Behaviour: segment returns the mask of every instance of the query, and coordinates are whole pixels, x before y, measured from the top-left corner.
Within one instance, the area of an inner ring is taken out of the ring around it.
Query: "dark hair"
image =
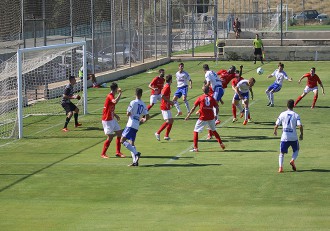
[[[228,72],[235,73],[236,69],[236,67],[235,66],[231,66],[228,71]]]
[[[310,68],[315,72],[316,71],[315,67]]]
[[[208,64],[204,64],[203,67],[204,70],[209,70],[209,68]]]
[[[172,79],[172,75],[170,74],[168,75],[167,75],[165,79],[166,79],[166,83],[169,83]]]
[[[284,68],[284,64],[280,62],[279,62],[278,66]]]
[[[113,91],[117,90],[118,88],[118,84],[115,82],[114,82],[110,85],[110,89]]]
[[[184,63],[181,62],[179,65],[179,66],[183,66],[184,68]]]
[[[136,88],[136,95],[140,97],[142,96],[143,90],[140,88]]]
[[[204,86],[203,88],[203,92],[206,94],[210,93],[209,92],[209,86]]]
[[[164,72],[166,70],[162,69],[159,69],[159,73]]]
[[[75,76],[71,75],[69,76],[69,80],[77,78]]]
[[[293,99],[289,99],[287,103],[287,107],[292,110],[294,107],[294,100]]]

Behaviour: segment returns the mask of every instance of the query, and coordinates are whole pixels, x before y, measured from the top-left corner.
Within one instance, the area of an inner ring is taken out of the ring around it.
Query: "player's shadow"
[[[150,119],[155,117],[161,114],[162,113],[156,113],[151,115],[149,114],[150,115]]]
[[[238,142],[242,140],[264,140],[268,139],[269,140],[274,139],[278,139],[278,137],[272,136],[224,136],[225,139],[228,139],[229,142],[236,142],[234,141]]]
[[[267,152],[274,153],[274,150],[250,150],[242,149],[244,150],[238,149],[233,149],[227,150],[226,148],[225,152],[238,153],[260,153]]]
[[[145,165],[140,165],[140,167],[199,167],[216,166],[220,166],[223,164],[198,164],[192,163],[182,164],[178,164],[170,163],[168,164],[161,164]]]
[[[166,156],[141,156],[141,159],[146,159],[144,158],[148,159],[146,158],[155,159],[169,159],[169,158],[173,160],[184,159],[190,159],[194,157],[178,157],[174,156],[176,157]]]
[[[303,170],[297,170],[297,172],[322,172],[329,173],[330,171],[330,170],[326,169],[307,169]]]
[[[92,130],[97,131],[103,131],[103,128],[99,127],[85,127],[78,129],[80,130],[84,131],[82,130],[87,131],[94,131]]]

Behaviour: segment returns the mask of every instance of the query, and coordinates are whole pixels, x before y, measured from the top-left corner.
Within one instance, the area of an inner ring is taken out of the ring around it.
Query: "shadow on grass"
[[[161,164],[145,165],[140,165],[140,167],[199,167],[216,166],[220,166],[223,164],[199,164],[190,163],[186,164]]]
[[[169,159],[169,158],[173,160],[184,159],[190,159],[194,157],[178,157],[162,156],[141,156],[141,159],[148,159],[146,158],[154,159],[152,158],[159,159]]]
[[[297,172],[322,172],[329,173],[330,171],[330,170],[326,169],[308,169],[304,170],[297,170]]]

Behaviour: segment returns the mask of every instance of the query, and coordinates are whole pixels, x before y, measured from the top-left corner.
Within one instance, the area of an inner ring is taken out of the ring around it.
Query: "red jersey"
[[[322,83],[319,77],[315,74],[314,73],[314,77],[313,75],[312,77],[310,73],[307,73],[303,76],[307,78],[307,85],[310,89],[311,88],[317,87],[318,82],[320,84]]]
[[[239,77],[239,79],[235,78],[233,79],[231,83],[232,87],[236,87],[238,83],[239,82],[244,79],[243,77]]]
[[[102,120],[107,121],[113,120],[114,116],[115,107],[115,103],[113,103],[113,101],[115,98],[113,93],[109,93],[106,98],[104,105],[103,111]]]
[[[151,95],[157,95],[161,93],[161,91],[163,88],[165,80],[164,78],[158,76],[156,77],[152,80],[150,84],[153,88],[157,88],[158,90],[156,91],[152,89],[151,91]]]
[[[161,94],[170,100],[171,89],[170,88],[170,84],[166,83],[168,84],[165,84],[164,88],[162,89]],[[162,110],[170,110],[171,105],[170,104],[170,103],[166,101],[162,98],[160,106],[161,111]]]
[[[214,114],[213,107],[218,107],[218,103],[216,101],[213,97],[209,95],[203,94],[197,98],[194,104],[195,106],[199,106],[199,119],[203,121],[213,120],[215,118]]]
[[[234,77],[235,79],[236,74],[234,73],[229,74],[231,73],[229,73],[225,70],[221,70],[217,72],[218,76],[220,76],[220,78],[222,82],[222,87],[223,89],[227,88],[227,86]]]

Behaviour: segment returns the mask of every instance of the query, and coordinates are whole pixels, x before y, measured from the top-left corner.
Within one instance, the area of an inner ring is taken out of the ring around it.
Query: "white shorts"
[[[121,129],[117,121],[118,120],[112,119],[114,120],[106,121],[102,120],[102,123],[105,135],[115,134],[113,133],[117,131],[118,131],[122,130]]]
[[[203,128],[207,125],[208,125],[211,131],[215,131],[216,130],[215,119],[206,121],[200,120],[198,119],[195,125],[194,132],[198,132],[198,133],[203,131]]]
[[[313,88],[309,88],[311,87],[306,86],[304,90],[304,93],[308,93],[312,91],[315,92],[313,91],[318,90],[318,86],[317,86]]]
[[[161,99],[161,94],[157,94],[159,95],[150,95],[150,104],[156,104],[158,100],[159,102]]]
[[[164,120],[172,119],[173,118],[172,115],[171,110],[161,110],[163,117]]]

